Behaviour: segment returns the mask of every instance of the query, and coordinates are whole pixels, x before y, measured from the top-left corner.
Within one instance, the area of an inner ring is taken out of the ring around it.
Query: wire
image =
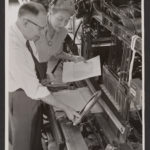
[[[129,74],[128,86],[130,87],[131,82],[132,78],[133,67],[135,58],[136,51],[135,50],[135,44],[137,40],[139,37],[140,36],[135,35],[133,37],[132,35],[131,48],[132,52],[133,51],[130,65]]]
[[[82,21],[81,21],[76,30],[74,35],[74,39],[73,40],[75,44],[75,38],[76,40],[77,33],[82,23]]]
[[[136,112],[139,118],[141,125],[142,123],[142,119],[139,113],[136,102],[135,103],[135,99],[136,98],[130,100],[133,102],[133,103],[136,110]]]

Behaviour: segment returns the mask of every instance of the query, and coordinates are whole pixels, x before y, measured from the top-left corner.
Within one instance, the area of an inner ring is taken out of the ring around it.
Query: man
[[[41,122],[41,110],[40,112],[41,101],[48,104],[61,108],[66,114],[71,121],[75,117],[79,117],[79,114],[69,107],[54,98],[47,88],[42,85],[37,77],[33,56],[29,50],[26,45],[27,40],[31,40],[35,41],[39,39],[40,33],[46,25],[46,11],[42,5],[38,3],[33,2],[24,3],[20,8],[18,12],[18,18],[15,24],[10,28],[9,37],[9,93],[10,113],[12,132],[12,142],[14,150],[42,150],[40,135],[41,135],[40,129],[41,130],[40,126]],[[38,61],[38,55],[34,49],[33,53]]]

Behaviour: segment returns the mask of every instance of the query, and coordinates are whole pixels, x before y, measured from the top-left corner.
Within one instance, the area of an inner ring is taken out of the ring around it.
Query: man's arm
[[[62,109],[66,114],[69,119],[73,121],[75,117],[80,117],[80,116],[74,109],[69,106],[66,105],[60,101],[55,99],[52,95],[48,95],[47,97],[43,98],[42,97],[42,101],[48,104],[49,105],[51,105]]]
[[[50,105],[55,106],[61,108],[64,112],[65,110],[66,114],[70,120],[73,120],[75,115],[77,117],[80,115],[70,107],[62,103],[53,97],[53,96],[46,87],[42,86],[39,82],[37,78],[35,70],[35,66],[31,56],[29,52],[23,53],[23,52],[28,49],[21,49],[17,46],[13,47],[11,47],[14,51],[13,50],[10,54],[10,72],[14,78],[17,82],[15,83],[19,84],[19,87],[23,89],[27,95],[28,96],[33,99],[40,99],[44,102]],[[31,60],[31,64],[30,62]]]

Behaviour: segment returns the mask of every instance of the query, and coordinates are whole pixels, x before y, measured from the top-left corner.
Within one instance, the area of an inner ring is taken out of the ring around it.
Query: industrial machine
[[[47,113],[50,119],[50,129],[47,126],[47,132],[49,129],[53,134],[54,138],[59,146],[59,149],[76,150],[142,150],[142,43],[141,20],[141,0],[135,0],[75,0],[76,12],[75,19],[79,19],[82,20],[74,33],[74,41],[67,36],[65,48],[73,53],[78,54],[77,48],[75,45],[76,41],[76,37],[78,37],[80,42],[76,43],[80,46],[81,54],[84,58],[89,59],[95,56],[99,55],[101,59],[102,76],[92,78],[78,82],[72,83],[68,86],[74,89],[84,87],[88,88],[92,96],[97,91],[101,91],[101,94],[96,103],[102,110],[100,113],[87,113],[77,126],[74,126],[64,117],[57,118],[57,114],[51,107]]]

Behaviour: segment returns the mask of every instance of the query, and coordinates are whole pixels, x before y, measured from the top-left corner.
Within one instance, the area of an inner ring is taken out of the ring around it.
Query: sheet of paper
[[[88,60],[87,61],[86,63],[82,62],[75,63],[73,62],[65,62],[63,65],[63,69],[62,80],[64,83],[69,82],[77,81],[85,79],[92,77],[101,75],[100,58],[101,57],[97,56],[93,58]]]
[[[54,97],[65,104],[68,105],[73,108],[77,111],[79,111],[83,108],[86,103],[86,102],[82,96],[82,94],[81,96],[78,90],[63,90],[58,92],[53,93]],[[56,107],[55,109],[57,110]]]
[[[82,87],[84,88],[79,88],[75,90],[65,90],[53,93],[54,97],[65,104],[68,105],[73,108],[77,111],[81,111],[82,109],[86,104],[92,96],[92,94],[88,88],[86,87]],[[92,113],[95,113],[102,112],[102,108],[97,104],[95,104],[91,110]],[[55,111],[59,110],[59,109],[55,107],[54,109]]]

